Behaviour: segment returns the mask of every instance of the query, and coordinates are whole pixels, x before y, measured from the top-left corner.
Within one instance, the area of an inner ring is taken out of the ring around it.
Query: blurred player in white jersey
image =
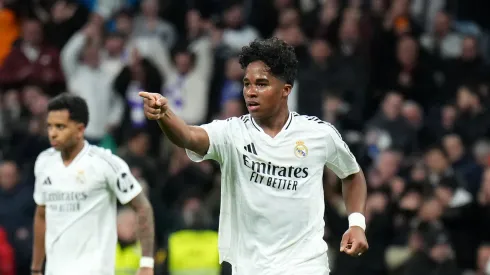
[[[87,125],[89,116],[86,102],[82,98],[65,93],[49,101],[47,123],[49,139],[52,147],[39,155],[35,164],[35,181],[34,200],[38,204],[34,220],[34,241],[31,274],[36,275],[43,273],[42,268],[45,257],[47,257],[45,275],[113,275],[115,271],[115,252],[117,240],[116,220],[117,200],[124,204],[128,203],[136,210],[138,217],[138,230],[142,251],[142,256],[138,275],[153,275],[154,226],[152,207],[143,193],[140,185],[131,173],[128,166],[124,161],[107,150],[90,144],[84,140],[84,132]]]
[[[231,263],[234,275],[296,275],[300,274],[325,275],[329,273],[326,251],[327,246],[323,239],[324,231],[324,200],[322,178],[325,165],[343,180],[343,191],[346,207],[349,214],[349,227],[343,237],[339,250],[353,256],[360,256],[369,248],[365,235],[365,219],[363,215],[367,192],[365,178],[355,158],[335,128],[330,124],[315,117],[303,116],[288,110],[287,100],[296,76],[298,63],[293,48],[280,40],[272,38],[265,40],[258,40],[243,48],[240,57],[240,62],[245,71],[243,94],[250,114],[241,117],[215,121],[201,126],[188,126],[169,109],[167,99],[158,94],[143,92],[139,95],[144,98],[146,116],[150,119],[157,120],[162,130],[173,143],[186,149],[193,162],[211,159],[218,161],[222,171],[219,241],[220,260]]]

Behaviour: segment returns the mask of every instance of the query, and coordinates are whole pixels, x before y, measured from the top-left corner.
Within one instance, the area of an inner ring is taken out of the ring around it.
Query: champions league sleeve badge
[[[295,145],[294,150],[295,156],[299,158],[303,158],[307,156],[308,154],[308,149],[302,140],[296,142],[296,147]]]

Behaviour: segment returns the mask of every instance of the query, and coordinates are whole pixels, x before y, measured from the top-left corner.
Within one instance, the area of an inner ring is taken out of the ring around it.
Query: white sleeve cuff
[[[189,150],[190,149],[185,149],[187,155],[191,161],[196,162],[201,162],[206,159],[206,155],[204,156],[202,156],[193,151]]]

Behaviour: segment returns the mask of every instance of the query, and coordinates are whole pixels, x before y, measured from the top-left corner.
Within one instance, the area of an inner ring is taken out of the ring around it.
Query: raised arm
[[[67,78],[71,77],[75,72],[78,66],[78,58],[81,51],[85,43],[87,38],[83,32],[78,32],[73,35],[65,46],[62,50],[61,55],[61,64],[65,74]]]
[[[213,61],[213,53],[211,40],[206,37],[198,40],[194,43],[190,45],[190,49],[196,54],[197,60],[196,65],[194,69],[197,73],[206,79],[210,79],[212,77]]]
[[[149,46],[148,56],[154,63],[161,72],[163,74],[167,76],[176,73],[176,70],[173,64],[171,55],[169,51],[162,43],[159,39],[152,39],[148,40],[144,40],[148,48]]]
[[[140,92],[140,96],[144,99],[144,106],[145,114],[148,119],[157,121],[161,129],[171,142],[182,148],[188,149],[202,156],[206,155],[210,146],[210,140],[207,132],[201,127],[187,125],[183,120],[175,115],[169,108],[167,99],[159,94],[155,93]]]

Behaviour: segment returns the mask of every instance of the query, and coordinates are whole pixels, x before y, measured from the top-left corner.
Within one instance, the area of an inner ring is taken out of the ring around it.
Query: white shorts
[[[237,268],[234,266],[232,266],[232,275],[247,275],[251,274],[258,275],[303,275],[329,275],[330,272],[327,254],[326,253],[321,256],[311,260],[298,265],[293,266],[289,266],[275,270],[266,269],[258,272],[249,270],[245,267],[241,268]]]

